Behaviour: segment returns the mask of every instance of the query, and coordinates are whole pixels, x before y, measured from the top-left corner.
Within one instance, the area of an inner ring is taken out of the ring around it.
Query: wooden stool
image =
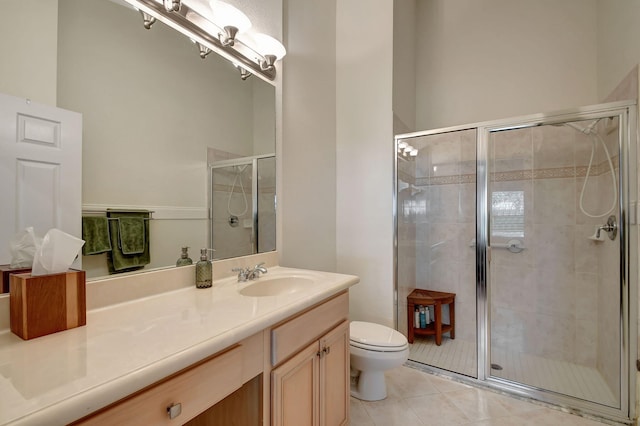
[[[450,332],[451,339],[455,339],[455,293],[449,293],[429,290],[415,289],[407,296],[408,343],[413,343],[414,339],[414,335],[435,335],[436,344],[440,347],[442,340],[442,333]],[[414,313],[416,305],[430,306],[434,306],[434,322],[427,324],[427,328],[416,328],[414,324]],[[442,324],[441,304],[448,304],[449,308],[450,324]]]

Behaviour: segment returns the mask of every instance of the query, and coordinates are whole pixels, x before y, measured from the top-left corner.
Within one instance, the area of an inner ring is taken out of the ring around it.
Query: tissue
[[[27,227],[15,235],[10,242],[10,247],[11,259],[10,268],[20,269],[21,268],[29,268],[32,266],[36,248],[41,245],[42,239],[36,237],[34,231],[34,227]]]
[[[42,244],[36,247],[32,267],[31,276],[37,276],[51,274],[66,273],[74,261],[85,242],[84,240],[77,238],[58,229],[54,228],[49,230],[42,240]]]

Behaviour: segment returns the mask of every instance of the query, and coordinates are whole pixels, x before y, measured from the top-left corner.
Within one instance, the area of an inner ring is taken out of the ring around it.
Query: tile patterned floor
[[[366,402],[351,398],[351,426],[438,426],[461,425],[490,426],[545,426],[602,426],[603,423],[573,415],[470,386],[403,366],[386,373],[388,397],[384,401]]]
[[[543,358],[537,356],[501,350],[492,350],[491,361],[503,367],[503,371],[491,371],[494,375],[544,389],[611,406],[616,406],[618,398],[613,394],[603,377],[596,368],[590,368],[563,361]],[[476,355],[477,351],[475,342],[458,339],[452,340],[445,337],[440,347],[436,345],[434,339],[416,338],[413,344],[410,344],[410,360],[473,377],[476,376],[477,366]]]

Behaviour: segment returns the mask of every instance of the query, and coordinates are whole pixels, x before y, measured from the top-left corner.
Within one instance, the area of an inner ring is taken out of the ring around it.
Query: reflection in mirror
[[[244,158],[214,162],[211,166],[211,201],[211,236],[212,246],[217,247],[213,259],[223,259],[271,251],[275,250],[275,210],[276,206],[275,189],[275,156],[269,155],[250,158]]]
[[[22,69],[12,70],[9,76],[24,75],[23,82],[13,78],[0,84],[0,91],[82,113],[82,210],[101,215],[107,208],[153,210],[149,233],[151,261],[143,270],[175,265],[183,245],[192,247],[191,254],[211,243],[208,234],[208,155],[226,153],[229,159],[269,154],[275,151],[275,91],[273,86],[256,77],[242,81],[234,65],[213,53],[201,60],[197,47],[189,39],[158,21],[150,30],[144,29],[140,13],[110,0],[46,0],[47,7],[38,8],[38,13],[49,13],[39,18],[49,23],[30,30],[29,37],[44,46],[52,39],[57,39],[57,54],[46,58],[52,75],[42,76],[34,74],[32,61],[23,61]],[[83,266],[89,278],[107,275],[106,254],[83,256]],[[32,16],[35,6],[26,1],[23,7],[15,6],[15,13],[0,21],[27,22]],[[1,57],[10,58],[24,53],[15,51],[23,48],[21,44],[0,44]],[[227,242],[219,240],[220,249]]]

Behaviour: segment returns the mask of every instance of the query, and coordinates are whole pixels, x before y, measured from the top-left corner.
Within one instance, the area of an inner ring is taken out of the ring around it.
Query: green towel
[[[142,254],[145,249],[145,219],[138,217],[120,217],[116,220],[118,221],[119,239],[119,247],[124,255]]]
[[[82,238],[85,242],[82,251],[83,255],[93,255],[111,251],[111,243],[107,216],[89,216],[87,217],[82,217]]]
[[[127,272],[142,269],[145,265],[150,263],[149,236],[149,220],[143,220],[144,226],[144,250],[138,254],[127,254],[123,253],[120,245],[120,223],[119,218],[136,218],[149,219],[149,212],[116,212],[107,210],[107,216],[109,219],[109,227],[111,238],[112,251],[108,253],[107,258],[108,269],[111,274],[116,273]]]

